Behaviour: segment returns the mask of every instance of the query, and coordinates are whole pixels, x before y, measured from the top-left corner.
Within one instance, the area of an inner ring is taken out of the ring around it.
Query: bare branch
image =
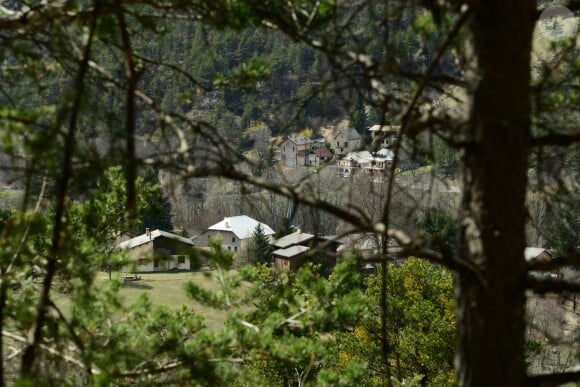
[[[539,294],[552,293],[562,293],[567,292],[576,293],[580,293],[580,283],[575,283],[558,279],[552,278],[537,278],[532,276],[528,276],[527,283],[527,288]]]
[[[576,370],[568,372],[564,372],[551,374],[538,375],[528,376],[528,386],[534,386],[542,387],[559,386],[571,382],[577,382],[580,378],[580,370],[576,369]]]
[[[540,137],[536,137],[531,139],[531,147],[548,146],[568,146],[580,142],[580,130],[575,132],[567,134],[563,134],[555,133]]]
[[[575,265],[580,266],[580,252],[575,249],[570,249],[564,257],[546,261],[537,260],[531,261],[528,265],[529,270],[534,271],[544,271],[542,272],[552,271],[566,266],[570,266]]]

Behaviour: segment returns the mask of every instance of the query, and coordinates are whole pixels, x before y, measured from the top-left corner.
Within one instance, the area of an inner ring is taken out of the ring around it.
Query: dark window
[[[184,264],[185,262],[185,256],[181,255],[179,256],[178,257],[178,264]]]
[[[235,243],[236,241],[235,237],[232,237],[232,243]]]

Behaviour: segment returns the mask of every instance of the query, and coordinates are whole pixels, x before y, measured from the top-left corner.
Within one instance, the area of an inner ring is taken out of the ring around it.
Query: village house
[[[371,135],[371,141],[373,145],[379,148],[392,148],[396,144],[400,131],[400,125],[373,125],[368,129]]]
[[[333,156],[332,152],[327,148],[319,148],[317,149],[313,149],[306,151],[306,159],[305,166],[319,167],[324,164],[328,162]]]
[[[272,253],[274,260],[274,266],[279,268],[291,270],[297,269],[310,259],[312,255],[323,251],[327,266],[331,268],[336,265],[336,253],[339,243],[330,238],[317,236],[313,234],[305,233],[298,229],[297,231],[273,241],[271,244],[275,250]]]
[[[338,131],[332,138],[332,146],[334,150],[334,155],[342,156],[355,151],[359,150],[362,144],[362,138],[356,129],[352,128],[347,128]]]
[[[337,164],[339,174],[344,177],[348,177],[355,173],[358,169],[359,171],[363,165],[365,165],[372,156],[369,151],[359,151],[357,152],[350,152],[344,157],[338,160]]]
[[[261,225],[266,236],[271,239],[275,233],[270,226],[245,215],[226,217],[221,221],[213,225],[201,234],[195,238],[194,242],[197,247],[208,247],[209,240],[213,238],[221,237],[222,241],[222,246],[226,249],[232,251],[236,254],[246,250],[258,225]]]
[[[355,173],[356,171],[361,170],[367,174],[373,176],[384,176],[389,171],[392,166],[394,158],[393,152],[387,149],[382,149],[373,153],[366,151],[351,152],[343,158],[338,161],[338,171],[340,176],[348,177]]]
[[[394,158],[393,152],[388,149],[382,149],[377,152],[373,154],[368,158],[367,162],[362,165],[366,174],[373,176],[383,176],[391,169]]]
[[[179,270],[191,270],[191,254],[194,244],[190,239],[158,229],[151,231],[147,228],[145,233],[117,244],[116,248],[119,250],[126,250],[135,260],[135,266],[134,271],[139,272],[149,272]],[[130,271],[127,267],[125,271]]]
[[[276,155],[275,157],[279,164],[284,167],[291,168],[302,167],[306,165],[306,152],[313,148],[314,141],[307,137],[291,135],[279,144],[275,151]]]

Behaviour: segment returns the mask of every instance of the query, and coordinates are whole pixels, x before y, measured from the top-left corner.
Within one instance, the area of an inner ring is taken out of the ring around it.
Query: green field
[[[183,305],[193,309],[195,313],[204,317],[205,324],[211,329],[220,329],[226,319],[227,315],[227,311],[217,310],[201,305],[187,297],[184,290],[184,286],[188,281],[192,281],[208,290],[219,290],[219,285],[214,272],[208,271],[200,271],[196,272],[156,273],[139,273],[142,279],[138,281],[134,281],[125,283],[120,290],[120,296],[124,304],[128,306],[132,304],[144,293],[148,293],[153,305],[165,305],[171,308],[179,308]],[[66,312],[69,301],[67,296],[63,295],[54,301]],[[97,277],[99,281],[108,281],[108,276],[105,272],[100,272]],[[125,273],[113,272],[113,278],[123,278]]]

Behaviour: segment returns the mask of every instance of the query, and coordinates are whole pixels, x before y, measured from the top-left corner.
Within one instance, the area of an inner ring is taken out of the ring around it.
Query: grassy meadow
[[[220,329],[225,321],[227,315],[226,311],[218,310],[204,306],[194,301],[187,297],[184,290],[184,286],[188,281],[192,281],[208,290],[219,290],[219,285],[217,279],[212,271],[199,271],[195,272],[155,273],[138,273],[142,280],[127,282],[120,288],[120,296],[124,304],[128,306],[132,304],[144,293],[148,293],[153,305],[165,305],[171,308],[179,308],[183,305],[193,309],[195,313],[204,317],[205,324],[211,329]],[[60,297],[56,297],[56,302],[64,311],[68,310],[69,299],[65,294]],[[98,275],[98,281],[108,281],[108,274],[101,271]],[[125,276],[125,272],[113,272],[112,277],[121,279]]]

